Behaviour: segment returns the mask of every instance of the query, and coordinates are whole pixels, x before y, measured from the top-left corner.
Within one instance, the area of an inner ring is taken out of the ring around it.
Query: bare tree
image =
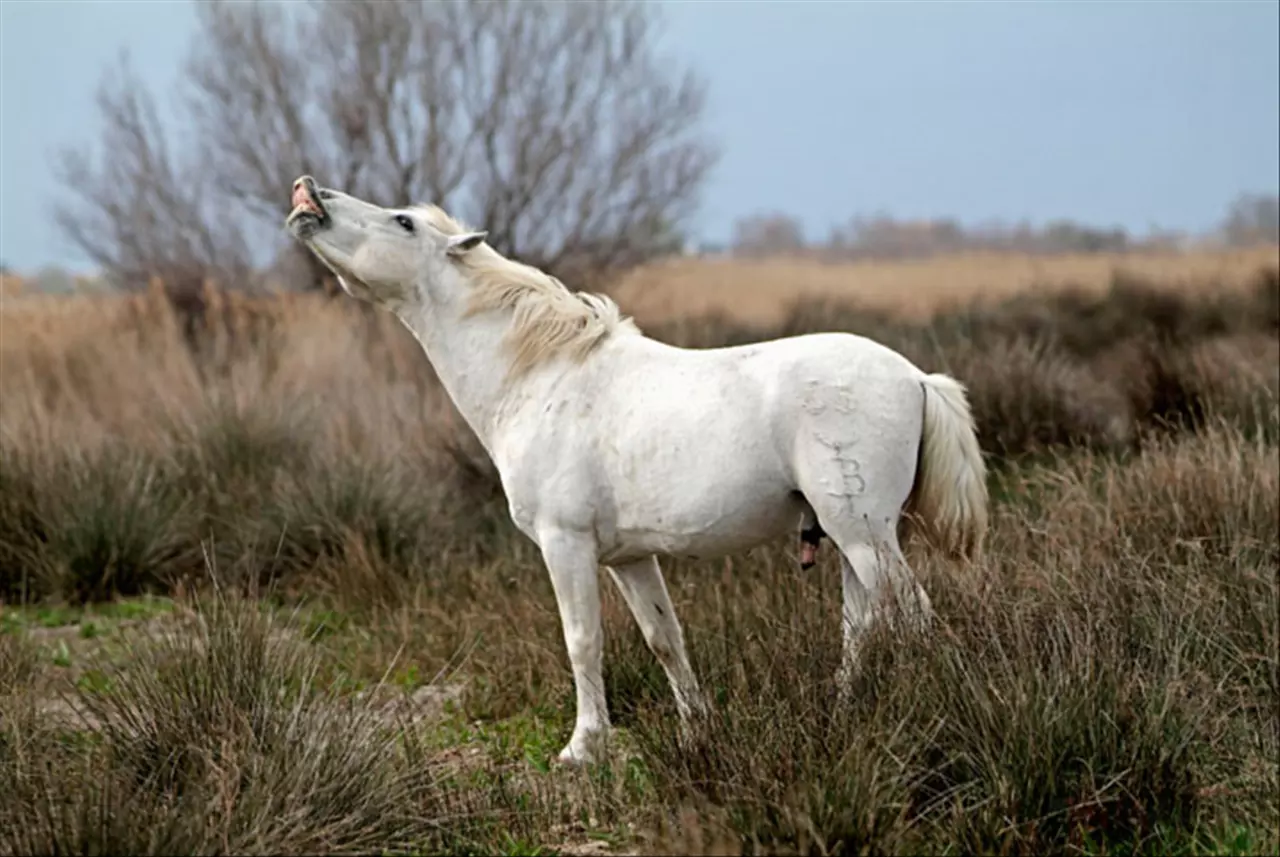
[[[216,276],[228,282],[246,281],[250,270],[250,256],[237,225],[218,215],[206,172],[181,168],[160,125],[152,99],[131,73],[127,56],[122,56],[116,69],[103,80],[96,97],[103,130],[96,154],[88,147],[63,152],[56,173],[71,197],[55,206],[55,221],[116,288],[143,289],[151,276],[158,276],[172,289],[182,292],[198,290],[205,277]]]
[[[185,69],[185,109],[198,144],[183,175],[198,175],[210,197],[172,194],[154,214],[184,221],[209,197],[230,205],[252,221],[250,229],[279,231],[292,180],[302,172],[386,206],[430,201],[488,231],[495,247],[556,272],[608,274],[640,262],[670,245],[672,227],[687,217],[717,153],[697,132],[705,98],[703,84],[659,54],[657,9],[639,0],[575,3],[544,0],[440,2],[336,0],[291,4],[210,1],[198,5],[199,31]],[[120,242],[117,228],[79,209],[61,222],[80,246],[106,245],[105,259]],[[166,182],[140,174],[139,168],[116,178],[113,202]],[[111,135],[117,103],[142,99],[117,82],[100,104]],[[153,137],[136,135],[122,144],[149,154]],[[166,180],[170,162],[161,159],[153,172]],[[316,283],[323,274],[310,260]]]

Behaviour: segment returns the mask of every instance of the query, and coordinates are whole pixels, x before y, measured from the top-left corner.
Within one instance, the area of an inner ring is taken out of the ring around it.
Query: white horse
[[[806,566],[823,533],[838,547],[843,567],[843,675],[855,666],[858,638],[887,601],[907,602],[917,622],[927,622],[932,608],[904,560],[895,531],[907,503],[943,547],[972,557],[979,549],[988,522],[985,470],[963,386],[945,375],[926,374],[898,353],[860,336],[827,332],[732,348],[685,350],[645,337],[608,297],[574,292],[535,268],[507,259],[436,206],[386,209],[316,184],[308,175],[294,184],[288,229],[334,272],[347,293],[393,312],[419,341],[452,400],[496,464],[515,525],[538,545],[553,584],[576,688],[577,714],[572,737],[557,759],[564,762],[597,761],[610,726],[602,682],[602,637],[597,568],[606,564],[671,685],[683,725],[706,709],[656,557],[660,555],[706,558],[737,552],[799,529]]]

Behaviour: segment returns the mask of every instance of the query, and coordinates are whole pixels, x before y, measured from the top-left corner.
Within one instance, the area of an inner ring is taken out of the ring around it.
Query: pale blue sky
[[[1239,191],[1277,192],[1280,173],[1280,3],[1266,0],[989,2],[844,2],[673,0],[666,5],[669,48],[697,66],[711,83],[707,128],[725,148],[693,230],[700,240],[725,241],[737,216],[774,208],[797,214],[815,238],[850,215],[884,210],[900,216],[954,216],[964,220],[1070,217],[1098,225],[1121,225],[1141,233],[1151,224],[1189,230],[1209,229]],[[122,46],[129,48],[138,74],[168,101],[194,28],[193,10],[185,0],[0,0],[0,258],[22,270],[48,263],[84,265],[51,220],[52,152],[94,131],[93,93],[102,70]]]

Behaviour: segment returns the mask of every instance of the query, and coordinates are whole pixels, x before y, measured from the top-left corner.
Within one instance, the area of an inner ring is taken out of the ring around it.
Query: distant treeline
[[[824,240],[809,240],[799,219],[781,212],[762,213],[738,220],[728,252],[746,258],[785,255],[818,256],[835,260],[868,259],[914,259],[973,251],[1037,254],[1166,251],[1204,244],[1239,247],[1280,242],[1280,198],[1273,194],[1244,194],[1234,201],[1215,230],[1203,235],[1156,229],[1138,237],[1119,227],[1099,228],[1060,218],[1038,227],[1026,222],[964,225],[952,218],[901,220],[888,215],[859,216],[831,229]],[[704,251],[723,251],[707,247]]]

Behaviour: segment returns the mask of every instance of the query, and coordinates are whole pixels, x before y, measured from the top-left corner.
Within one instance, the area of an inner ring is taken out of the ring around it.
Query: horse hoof
[[[560,767],[579,769],[598,763],[603,755],[598,748],[594,748],[595,752],[587,747],[576,747],[571,743],[563,749],[558,755],[553,758],[553,763]]]

